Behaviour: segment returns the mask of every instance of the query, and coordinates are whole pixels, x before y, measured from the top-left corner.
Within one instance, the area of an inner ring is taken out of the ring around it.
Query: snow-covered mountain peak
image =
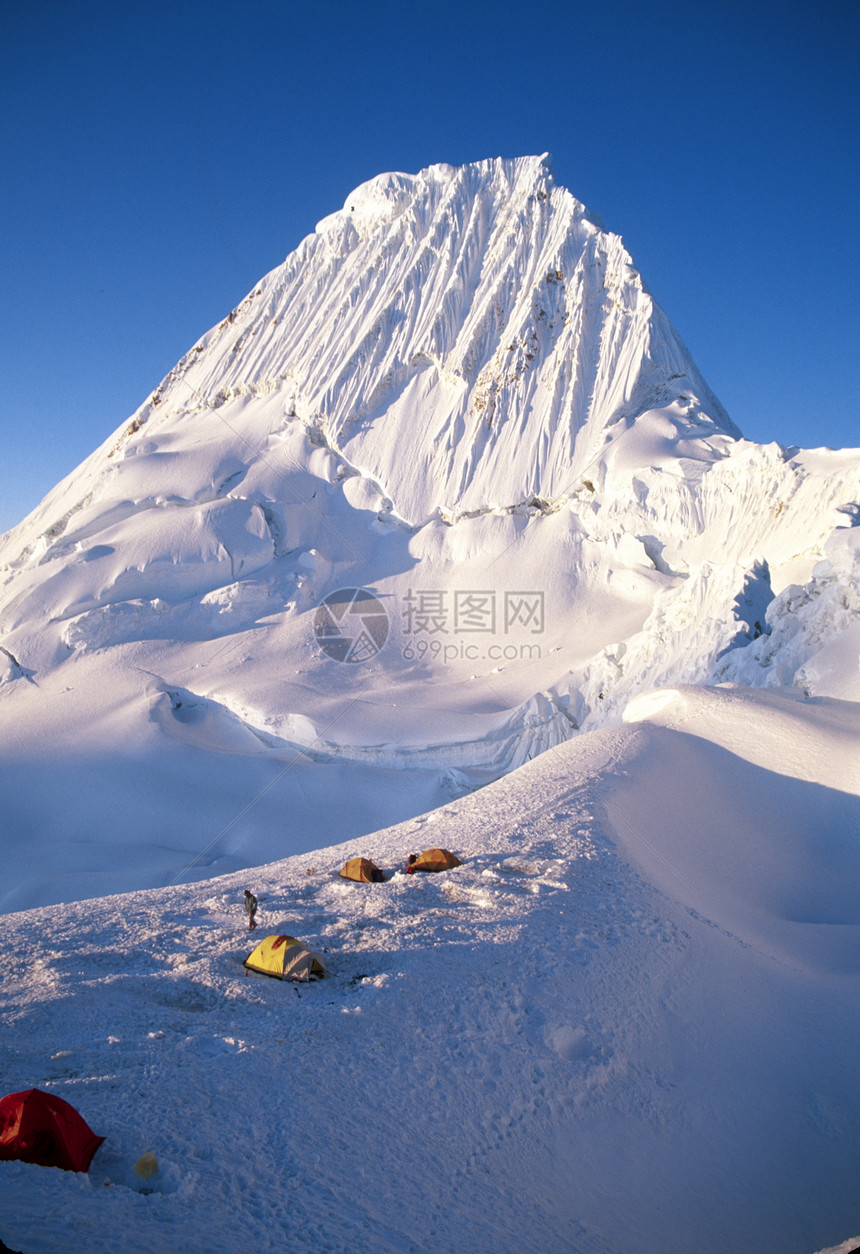
[[[545,153],[538,157],[484,160],[461,168],[445,163],[434,164],[414,175],[401,172],[389,172],[378,175],[360,185],[348,195],[341,210],[324,218],[316,227],[317,234],[325,234],[340,227],[346,218],[368,230],[393,219],[406,209],[411,201],[424,199],[429,193],[444,193],[448,189],[480,184],[488,188],[495,196],[510,197],[518,193],[522,195],[547,195],[555,184],[551,155]]]
[[[397,515],[418,526],[441,510],[448,516],[569,495],[603,450],[635,422],[643,465],[660,459],[668,441],[738,435],[659,307],[653,302],[619,237],[606,232],[570,193],[555,185],[550,158],[481,161],[462,168],[434,165],[416,175],[386,173],[360,186],[244,302],[195,346],[155,393],[159,419],[220,406],[237,395],[279,392],[284,410],[385,490]],[[142,425],[155,416],[150,402],[135,418]],[[700,456],[711,460],[714,449],[702,447]]]
[[[340,839],[427,808],[580,732],[619,720],[627,700],[651,686],[689,682],[797,683],[828,696],[853,699],[858,682],[841,649],[822,657],[821,640],[838,622],[853,643],[858,610],[843,593],[860,531],[828,549],[831,532],[860,516],[857,454],[786,452],[742,441],[642,280],[625,246],[555,180],[546,155],[382,175],[361,186],[187,353],[134,415],[0,544],[0,713],[35,762],[46,735],[62,734],[94,756],[142,755],[149,767],[115,765],[128,793],[183,762],[182,794],[224,760],[227,810],[237,814],[268,772],[291,762],[289,840],[302,842],[321,817]],[[324,606],[345,589],[371,590],[384,611],[386,632],[320,643],[332,627]],[[263,805],[211,855],[243,864],[269,856],[272,827]],[[341,666],[337,648],[355,643],[363,666]],[[217,828],[196,804],[194,824]],[[195,826],[187,845],[208,846]]]

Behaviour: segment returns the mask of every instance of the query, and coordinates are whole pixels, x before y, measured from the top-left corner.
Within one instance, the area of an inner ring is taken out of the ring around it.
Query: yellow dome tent
[[[282,979],[308,980],[327,975],[321,958],[307,948],[295,938],[282,935],[270,935],[263,939],[254,949],[244,963],[246,969]]]
[[[384,882],[386,878],[372,860],[362,857],[356,857],[349,860],[339,873],[341,877],[361,882]]]
[[[434,848],[424,851],[415,860],[410,862],[408,869],[411,872],[421,871],[428,872],[439,872],[454,868],[462,865],[461,861],[450,851],[438,848]]]

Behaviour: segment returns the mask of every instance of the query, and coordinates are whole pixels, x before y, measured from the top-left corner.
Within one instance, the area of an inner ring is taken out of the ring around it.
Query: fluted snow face
[[[620,239],[602,230],[568,191],[555,186],[548,157],[485,162],[459,169],[437,165],[415,176],[384,175],[360,187],[279,267],[264,279],[233,314],[195,346],[158,393],[160,412],[192,412],[245,392],[280,395],[285,410],[384,488],[399,516],[419,525],[439,509],[451,514],[520,503],[535,495],[550,499],[569,494],[608,438],[653,409],[671,415],[670,438],[736,433],[696,370],[683,345],[644,287]],[[665,443],[666,429],[653,437]]]

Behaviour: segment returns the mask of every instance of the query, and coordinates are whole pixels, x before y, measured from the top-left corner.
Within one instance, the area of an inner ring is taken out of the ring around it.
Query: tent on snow
[[[243,964],[247,969],[282,979],[307,980],[327,975],[321,958],[307,948],[295,938],[282,935],[270,935],[263,939],[254,949]]]
[[[378,868],[372,860],[362,857],[356,857],[349,860],[339,873],[341,877],[361,882],[385,882],[386,878],[382,871]]]
[[[434,872],[439,872],[454,868],[462,865],[461,861],[450,851],[438,848],[434,848],[425,851],[416,857],[412,854],[407,870],[410,874],[417,871]]]
[[[0,1101],[0,1160],[17,1160],[79,1172],[86,1172],[95,1153],[105,1138],[95,1135],[81,1116],[69,1103],[53,1094],[35,1088],[5,1095]]]

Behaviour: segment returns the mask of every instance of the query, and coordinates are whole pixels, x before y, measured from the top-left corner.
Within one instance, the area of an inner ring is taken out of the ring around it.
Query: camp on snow
[[[349,860],[339,873],[341,877],[361,882],[384,882],[387,878],[371,859],[361,857],[356,857]]]
[[[282,979],[305,981],[325,976],[327,972],[321,958],[311,951],[295,938],[282,935],[269,935],[259,943],[244,962],[245,969]]]
[[[105,1138],[95,1135],[80,1114],[64,1099],[36,1088],[5,1095],[0,1101],[0,1160],[16,1160],[78,1172],[86,1172],[95,1153]]]
[[[425,851],[417,856],[411,855],[407,869],[410,874],[417,871],[430,872],[439,872],[454,868],[462,865],[461,861],[454,854],[447,850],[439,848],[434,848]]]

